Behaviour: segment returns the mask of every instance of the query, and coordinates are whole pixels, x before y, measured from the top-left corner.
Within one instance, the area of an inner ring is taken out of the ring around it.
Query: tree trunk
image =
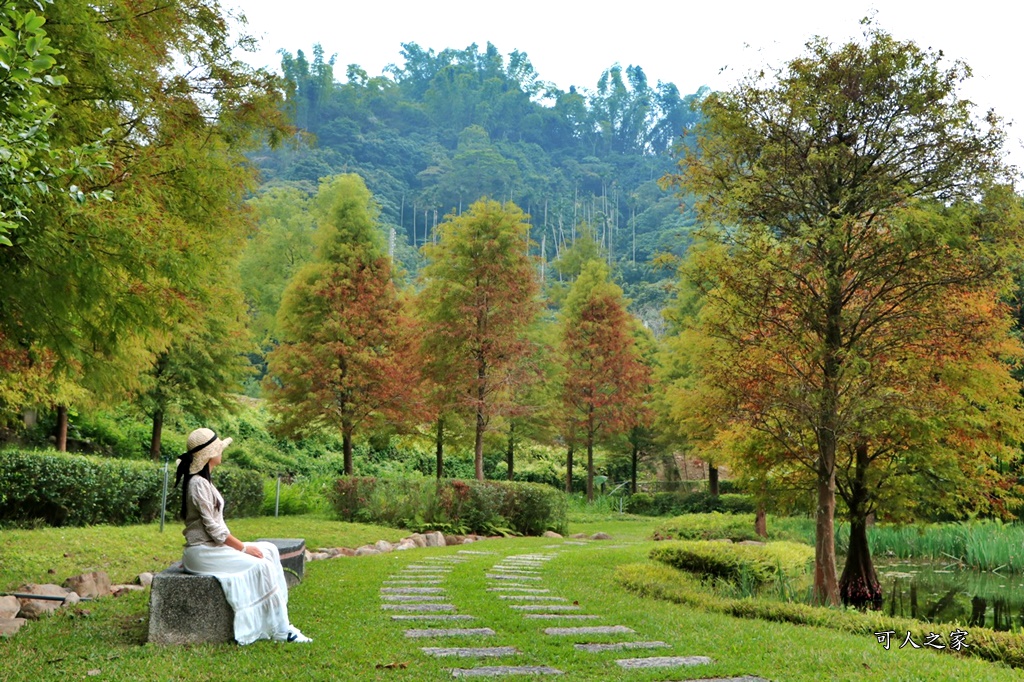
[[[594,473],[593,460],[593,436],[588,433],[587,444],[587,482],[586,486],[588,502],[593,502],[594,497],[593,486]]]
[[[719,497],[719,472],[717,467],[709,462],[708,465],[708,470],[709,492],[712,497]]]
[[[475,476],[478,481],[484,481],[483,458],[483,439],[485,423],[482,410],[478,408],[476,416],[475,453]]]
[[[639,453],[639,449],[635,441],[632,445],[631,460],[631,494],[637,494],[637,473]]]
[[[436,442],[436,477],[440,480],[443,476],[443,439],[444,421],[443,417],[439,417],[437,421]]]
[[[343,429],[343,452],[344,474],[350,476],[354,474],[352,448],[352,434],[350,429]]]
[[[833,469],[830,475],[819,475],[817,488],[818,500],[816,515],[815,561],[813,596],[814,603],[821,605],[838,605],[840,601],[835,556],[834,520],[835,504],[835,475]]]
[[[855,475],[850,487],[848,506],[850,510],[850,542],[845,566],[839,584],[840,594],[843,604],[861,609],[869,607],[876,611],[882,608],[882,590],[871,557],[867,536],[867,517],[868,491],[865,484],[867,471],[869,465],[867,444],[858,444],[855,451]]]
[[[757,506],[755,520],[755,532],[759,537],[768,538],[766,523],[766,510],[763,502],[759,502]]]
[[[813,600],[816,604],[838,606],[840,599],[835,554],[834,520],[836,502],[835,468],[837,445],[838,407],[838,382],[841,371],[842,331],[842,308],[843,304],[839,276],[830,270],[827,274],[827,295],[828,305],[825,311],[825,328],[822,394],[816,430],[818,454],[816,466],[817,482],[816,534],[815,543],[815,570],[813,592]]]
[[[68,416],[68,408],[64,405],[57,405],[57,422],[55,438],[55,447],[60,452],[66,452],[67,448]]]
[[[164,410],[157,408],[153,414],[153,422],[150,449],[150,456],[153,461],[159,461],[161,454],[161,447],[162,429],[164,417]]]
[[[509,424],[509,432],[506,456],[507,470],[507,480],[512,481],[514,480],[514,449],[515,445],[514,426],[514,422],[510,421]]]
[[[566,462],[566,477],[565,492],[569,494],[573,492],[572,487],[573,465],[574,446],[570,444],[567,449]]]

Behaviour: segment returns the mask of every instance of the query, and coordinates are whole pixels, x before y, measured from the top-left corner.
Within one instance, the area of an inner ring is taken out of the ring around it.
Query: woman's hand
[[[254,545],[244,545],[244,553],[248,554],[256,558],[262,559],[263,555],[260,549]]]

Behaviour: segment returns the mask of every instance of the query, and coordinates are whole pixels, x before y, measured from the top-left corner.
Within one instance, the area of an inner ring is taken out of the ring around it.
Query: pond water
[[[934,622],[958,622],[977,627],[986,627],[1003,631],[1024,629],[1024,575],[1002,574],[964,570],[955,567],[915,562],[911,560],[875,562],[884,597],[883,613]]]

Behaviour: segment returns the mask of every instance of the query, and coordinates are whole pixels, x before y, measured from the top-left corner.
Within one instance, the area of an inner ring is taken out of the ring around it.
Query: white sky
[[[244,58],[256,66],[279,67],[278,49],[311,51],[312,44],[321,43],[327,55],[337,54],[336,76],[343,80],[346,64],[357,63],[371,75],[379,75],[387,64],[400,62],[400,43],[415,42],[426,49],[463,48],[475,42],[482,48],[490,40],[505,56],[514,49],[526,52],[541,78],[567,90],[570,85],[593,89],[601,72],[614,63],[641,65],[652,85],[659,80],[675,82],[684,96],[704,84],[716,89],[730,87],[742,74],[766,64],[779,65],[801,53],[803,44],[813,35],[822,35],[837,43],[861,33],[860,19],[873,12],[877,24],[898,39],[908,39],[969,63],[975,75],[960,91],[977,104],[981,113],[990,108],[1015,124],[1009,131],[1008,150],[1015,165],[1024,168],[1024,94],[1018,73],[1024,4],[990,2],[954,3],[943,0],[790,0],[674,2],[639,0],[614,3],[520,0],[505,3],[459,0],[404,0],[328,2],[321,0],[222,0],[226,8],[246,15],[249,33],[260,39],[261,50]]]

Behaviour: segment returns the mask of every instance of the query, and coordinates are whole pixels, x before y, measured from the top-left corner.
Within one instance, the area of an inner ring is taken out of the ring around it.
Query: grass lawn
[[[90,603],[25,626],[17,636],[0,642],[0,680],[448,680],[451,668],[490,665],[549,665],[564,671],[563,680],[674,680],[751,675],[779,681],[868,680],[1024,680],[1024,672],[946,652],[881,647],[872,636],[851,636],[827,629],[734,618],[628,594],[614,582],[615,566],[644,560],[652,544],[645,539],[658,520],[609,517],[573,522],[571,532],[609,531],[616,539],[579,546],[541,538],[491,540],[464,547],[426,549],[369,557],[328,560],[307,564],[305,581],[290,593],[291,620],[316,640],[311,646],[259,642],[250,646],[163,647],[146,644],[148,594],[142,593]],[[55,583],[81,568],[105,568],[119,581],[144,569],[162,566],[179,555],[181,542],[176,527],[161,535],[152,526],[128,528],[54,529],[35,531],[0,531],[0,584],[10,587],[24,580],[47,581],[46,567],[56,567]],[[496,552],[492,555],[466,555],[443,584],[459,613],[477,616],[475,621],[425,624],[393,621],[380,607],[381,583],[405,566],[432,557],[456,554],[459,549]],[[505,555],[553,551],[557,556],[543,568],[541,585],[600,618],[592,623],[529,620],[487,591],[486,571]],[[237,520],[229,525],[238,537],[305,537],[309,546],[354,545],[381,538],[396,539],[404,532],[306,517]],[[663,640],[671,649],[593,653],[578,652],[572,645],[581,638],[546,636],[544,627],[592,624],[625,625],[637,631],[635,636],[586,636],[584,641]],[[515,646],[522,655],[500,659],[432,659],[419,652],[421,646]],[[714,664],[684,669],[621,670],[614,659],[666,655],[707,655]],[[492,627],[495,637],[451,640],[415,640],[402,637],[406,627]]]

